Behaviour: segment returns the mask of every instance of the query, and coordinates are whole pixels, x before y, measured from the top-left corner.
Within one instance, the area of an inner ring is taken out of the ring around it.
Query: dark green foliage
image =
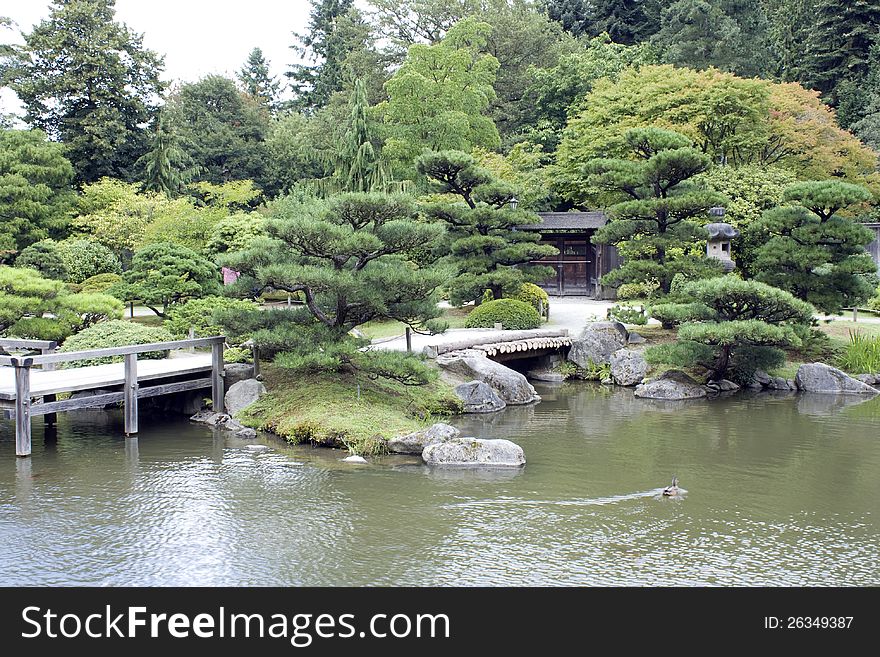
[[[539,328],[541,322],[541,318],[536,309],[528,303],[514,299],[499,299],[483,303],[474,309],[468,316],[465,324],[466,328],[492,328],[499,322],[504,330],[522,330]]]
[[[254,102],[270,111],[276,110],[279,104],[278,97],[281,87],[280,83],[270,74],[269,63],[265,58],[261,49],[256,47],[250,52],[244,67],[238,72],[237,77],[245,92]]]
[[[267,150],[265,144],[270,116],[238,89],[233,81],[220,75],[210,75],[197,82],[184,84],[170,97],[165,109],[180,140],[180,146],[191,159],[198,172],[198,180],[219,184],[234,180],[253,180],[258,182],[264,180],[267,164]]]
[[[873,238],[873,232],[836,212],[851,205],[867,201],[872,197],[865,188],[837,181],[817,181],[794,184],[785,189],[784,199],[797,205],[782,206],[766,212],[747,232],[749,241],[756,245],[750,267],[756,279],[781,288],[811,303],[824,312],[835,313],[845,307],[858,306],[872,296],[877,284],[876,266],[864,248]]]
[[[93,182],[104,176],[133,179],[133,164],[147,150],[143,127],[155,110],[164,85],[159,78],[163,68],[163,60],[159,55],[143,47],[142,37],[114,20],[114,0],[53,0],[49,17],[24,36],[25,45],[16,48],[11,64],[4,72],[3,79],[17,94],[26,109],[26,122],[65,144],[65,155],[73,164],[78,182]]]
[[[67,212],[76,200],[72,188],[73,168],[63,154],[63,145],[48,142],[44,133],[37,130],[16,130],[0,129],[0,251],[14,252],[42,239],[61,236],[68,224]]]
[[[642,283],[652,280],[659,281],[661,291],[668,292],[675,274],[684,273],[693,278],[707,277],[721,270],[716,262],[705,258],[703,250],[706,237],[702,224],[707,222],[709,208],[724,201],[724,197],[712,192],[701,191],[692,187],[689,180],[709,167],[709,157],[692,147],[689,138],[676,132],[654,128],[629,130],[624,137],[635,160],[598,158],[584,166],[589,182],[598,196],[610,199],[614,203],[607,209],[612,220],[596,233],[594,242],[617,245],[625,258],[623,265],[602,277],[602,284],[615,286],[625,283]]]
[[[814,308],[784,291],[755,281],[744,281],[729,275],[685,284],[681,291],[682,298],[691,300],[690,304],[679,304],[679,316],[702,314],[701,321],[688,321],[679,327],[677,344],[648,348],[645,356],[652,362],[662,362],[686,367],[699,366],[709,370],[709,378],[715,381],[727,377],[729,369],[740,382],[747,380],[755,370],[776,367],[785,361],[781,347],[802,347],[801,333],[812,321]],[[672,316],[675,307],[669,303],[666,308]],[[700,311],[696,307],[699,303],[703,306]]]
[[[68,271],[57,244],[54,240],[48,239],[29,245],[16,257],[15,266],[30,268],[40,273],[44,277],[59,280],[67,280]]]
[[[187,247],[170,243],[158,243],[149,245],[135,252],[129,269],[123,275],[123,282],[111,289],[113,295],[125,301],[140,301],[163,319],[172,305],[218,293],[220,289],[220,270],[210,261]]]
[[[171,198],[180,194],[196,173],[192,159],[181,147],[179,136],[173,128],[170,117],[165,111],[159,115],[154,135],[148,151],[137,161],[141,168],[141,177],[145,191],[162,192]]]
[[[97,324],[78,333],[68,338],[59,351],[66,352],[71,352],[123,346],[135,344],[149,344],[172,341],[172,336],[165,329],[147,326],[122,320],[112,320]],[[123,361],[123,356],[114,356],[64,363],[63,367],[77,367]],[[167,357],[167,352],[163,351],[138,353],[138,359],[161,359]]]
[[[322,345],[303,352],[286,352],[274,360],[276,365],[302,374],[336,372],[349,372],[362,374],[372,379],[381,378],[394,380],[405,385],[425,385],[437,379],[437,371],[424,363],[424,358],[410,354],[387,351],[362,351],[359,347],[358,341],[350,339]]]
[[[457,305],[480,298],[486,289],[491,290],[494,299],[500,299],[506,291],[516,291],[523,282],[538,282],[552,275],[553,269],[530,262],[557,253],[554,247],[538,244],[539,234],[515,229],[520,225],[537,223],[539,218],[531,212],[510,209],[508,204],[517,192],[514,188],[494,178],[488,171],[477,166],[472,156],[458,151],[442,151],[423,155],[416,161],[419,172],[429,178],[440,192],[458,196],[461,200],[454,203],[435,203],[425,209],[429,217],[446,225],[449,236],[449,260],[459,274],[449,285],[451,302]]]
[[[168,313],[168,318],[163,325],[175,338],[188,338],[190,328],[195,329],[195,337],[209,337],[223,334],[223,329],[220,324],[213,319],[215,315],[219,315],[233,309],[240,312],[248,313],[260,311],[258,307],[254,302],[217,296],[211,296],[200,299],[195,299],[173,306]]]
[[[9,328],[7,333],[11,337],[22,339],[55,341],[60,344],[73,333],[73,328],[68,324],[55,319],[40,317],[28,317],[21,319]]]
[[[678,326],[687,322],[697,321],[712,318],[712,314],[709,312],[704,304],[700,302],[693,302],[691,303],[665,303],[655,304],[650,307],[650,316],[655,319],[661,322],[663,328],[668,329]]]
[[[565,30],[577,36],[596,36],[605,32],[616,42],[629,45],[644,41],[656,32],[659,27],[661,0],[545,0],[543,4],[550,18],[561,23]]]

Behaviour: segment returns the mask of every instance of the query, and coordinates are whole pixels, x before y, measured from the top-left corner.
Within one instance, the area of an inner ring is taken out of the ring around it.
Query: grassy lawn
[[[163,327],[163,319],[154,314],[144,316],[139,316],[132,318],[125,316],[124,319],[142,325],[152,327]]]
[[[868,336],[873,337],[880,336],[880,323],[875,323],[844,321],[820,322],[819,329],[834,339],[841,341],[841,343],[847,343],[849,340],[849,331],[858,331]]]
[[[293,443],[306,443],[347,448],[354,453],[373,454],[384,451],[384,440],[415,431],[461,410],[460,402],[454,395],[449,385],[439,381],[423,386],[407,386],[385,379],[372,380],[365,376],[357,376],[353,373],[297,374],[267,364],[263,370],[264,382],[270,392],[243,413],[242,421],[249,426],[273,432]]]
[[[393,337],[404,335],[406,325],[400,322],[392,320],[374,320],[358,327],[370,340]],[[472,307],[456,308],[446,309],[440,318],[449,323],[449,328],[463,328],[468,314],[472,311]]]

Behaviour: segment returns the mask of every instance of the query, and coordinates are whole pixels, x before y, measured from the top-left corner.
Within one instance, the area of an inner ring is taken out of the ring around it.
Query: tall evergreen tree
[[[237,77],[243,88],[244,92],[258,104],[272,111],[278,108],[278,96],[282,87],[275,77],[270,74],[269,64],[260,48],[255,47],[250,53],[244,67],[238,72]]]
[[[291,47],[309,63],[293,65],[286,74],[290,79],[297,97],[297,105],[306,110],[312,110],[325,106],[333,93],[341,89],[344,81],[343,64],[347,56],[356,47],[346,38],[348,31],[343,29],[346,16],[349,21],[360,19],[360,14],[353,6],[355,0],[311,0],[312,6],[308,28],[304,34],[294,33],[296,44]]]
[[[659,27],[661,6],[669,3],[662,0],[545,0],[544,8],[548,16],[562,25],[565,30],[576,36],[586,35],[592,37],[607,33],[615,43],[631,45],[645,41],[658,31]]]
[[[761,0],[768,23],[768,35],[772,54],[773,68],[772,73],[786,83],[803,80],[804,47],[808,40],[814,17],[813,12],[813,0]]]
[[[189,181],[195,173],[191,166],[192,160],[180,146],[179,139],[172,127],[168,115],[164,113],[160,113],[154,138],[150,149],[139,161],[143,169],[142,177],[144,190],[149,191],[161,192],[171,197],[176,196]]]
[[[25,45],[17,47],[3,74],[3,81],[16,92],[26,110],[25,121],[46,132],[50,138],[64,142],[68,159],[72,162],[79,182],[94,181],[104,176],[134,178],[134,162],[146,151],[147,135],[143,127],[156,110],[163,85],[159,78],[164,58],[143,47],[142,37],[114,20],[115,0],[53,0],[49,17],[24,36]]]
[[[367,98],[366,86],[363,81],[357,79],[350,102],[351,111],[350,121],[344,142],[337,158],[334,175],[341,190],[351,192],[367,192],[380,189],[388,180],[390,176],[378,150],[376,130],[369,115],[369,106]]]

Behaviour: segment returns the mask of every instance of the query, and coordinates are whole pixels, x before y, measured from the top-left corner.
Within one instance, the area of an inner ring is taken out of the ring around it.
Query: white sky
[[[116,0],[116,21],[125,23],[134,31],[143,35],[146,47],[165,55],[165,81],[194,81],[210,73],[220,73],[232,77],[243,65],[249,52],[255,47],[260,47],[269,61],[272,74],[283,82],[283,74],[289,65],[297,61],[297,53],[288,47],[294,43],[292,33],[305,31],[311,6],[308,0]],[[29,32],[35,24],[48,17],[50,4],[49,0],[1,0],[0,14],[12,18],[18,26],[16,31]],[[0,94],[0,110],[15,111],[18,105],[13,94],[7,89]]]

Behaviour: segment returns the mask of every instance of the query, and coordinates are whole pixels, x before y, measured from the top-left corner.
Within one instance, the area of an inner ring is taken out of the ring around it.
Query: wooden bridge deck
[[[53,394],[107,388],[124,385],[125,381],[125,365],[123,362],[49,371],[35,369],[30,372],[30,393],[33,398]],[[137,364],[137,381],[155,380],[203,372],[210,372],[212,368],[212,355],[208,353],[187,355],[159,360],[139,360]],[[15,372],[13,367],[0,367],[0,400],[14,401],[16,397],[15,386]]]

